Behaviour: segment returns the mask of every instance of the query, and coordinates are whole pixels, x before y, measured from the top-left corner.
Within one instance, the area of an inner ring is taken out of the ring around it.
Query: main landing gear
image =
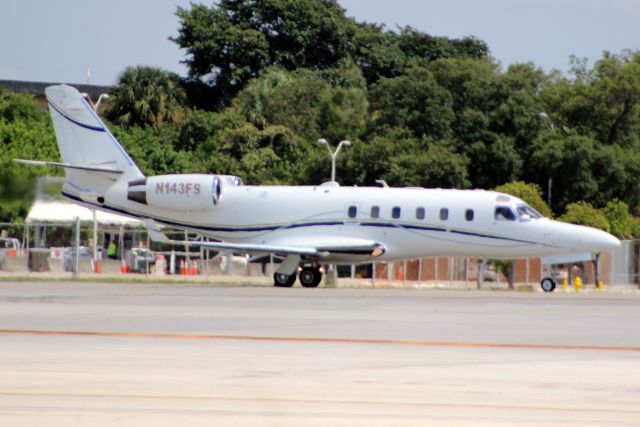
[[[290,275],[285,274],[281,273],[274,273],[274,286],[277,287],[292,287],[296,280],[296,276],[295,273]]]
[[[319,266],[304,266],[299,270],[298,277],[302,286],[308,288],[313,288],[318,286],[322,278],[322,272]],[[296,280],[296,276],[295,272],[291,275],[276,272],[274,275],[274,286],[279,287],[292,287]]]

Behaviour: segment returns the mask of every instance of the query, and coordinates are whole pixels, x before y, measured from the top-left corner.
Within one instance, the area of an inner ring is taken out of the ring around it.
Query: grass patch
[[[55,277],[45,276],[47,277],[32,275],[28,276],[20,275],[15,276],[0,276],[0,282],[54,282],[58,283],[65,282],[92,283],[134,284],[149,285],[161,284],[174,285],[189,285],[212,286],[218,285],[244,287],[256,287],[273,286],[269,284],[247,278],[246,280],[216,278],[215,280],[184,280],[167,278],[127,277],[82,277],[77,278],[67,277]]]

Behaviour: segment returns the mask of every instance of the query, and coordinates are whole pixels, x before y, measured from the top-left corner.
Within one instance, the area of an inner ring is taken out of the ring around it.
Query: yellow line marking
[[[640,346],[615,346],[583,345],[505,343],[470,342],[458,341],[408,340],[343,338],[331,337],[295,337],[261,336],[229,335],[183,333],[146,332],[108,331],[84,331],[50,330],[0,329],[0,335],[46,335],[53,336],[57,335],[68,336],[142,338],[153,338],[183,340],[216,340],[239,341],[288,342],[351,344],[393,345],[402,346],[447,347],[530,349],[555,350],[584,350],[607,351],[623,351],[640,352]]]

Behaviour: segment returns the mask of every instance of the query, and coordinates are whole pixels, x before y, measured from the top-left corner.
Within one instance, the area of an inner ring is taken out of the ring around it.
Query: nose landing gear
[[[552,278],[548,277],[541,280],[541,287],[544,292],[551,292],[556,288],[556,284],[554,280]]]

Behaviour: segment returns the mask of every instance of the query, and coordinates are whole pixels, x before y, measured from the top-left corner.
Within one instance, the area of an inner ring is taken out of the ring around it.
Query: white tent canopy
[[[79,218],[81,222],[93,222],[93,210],[73,203],[49,200],[36,200],[32,206],[30,211],[26,219],[26,224],[50,224],[54,223],[58,224],[73,223],[75,217]],[[96,210],[97,224],[104,226],[127,226],[134,227],[144,225],[142,221],[125,216]]]

